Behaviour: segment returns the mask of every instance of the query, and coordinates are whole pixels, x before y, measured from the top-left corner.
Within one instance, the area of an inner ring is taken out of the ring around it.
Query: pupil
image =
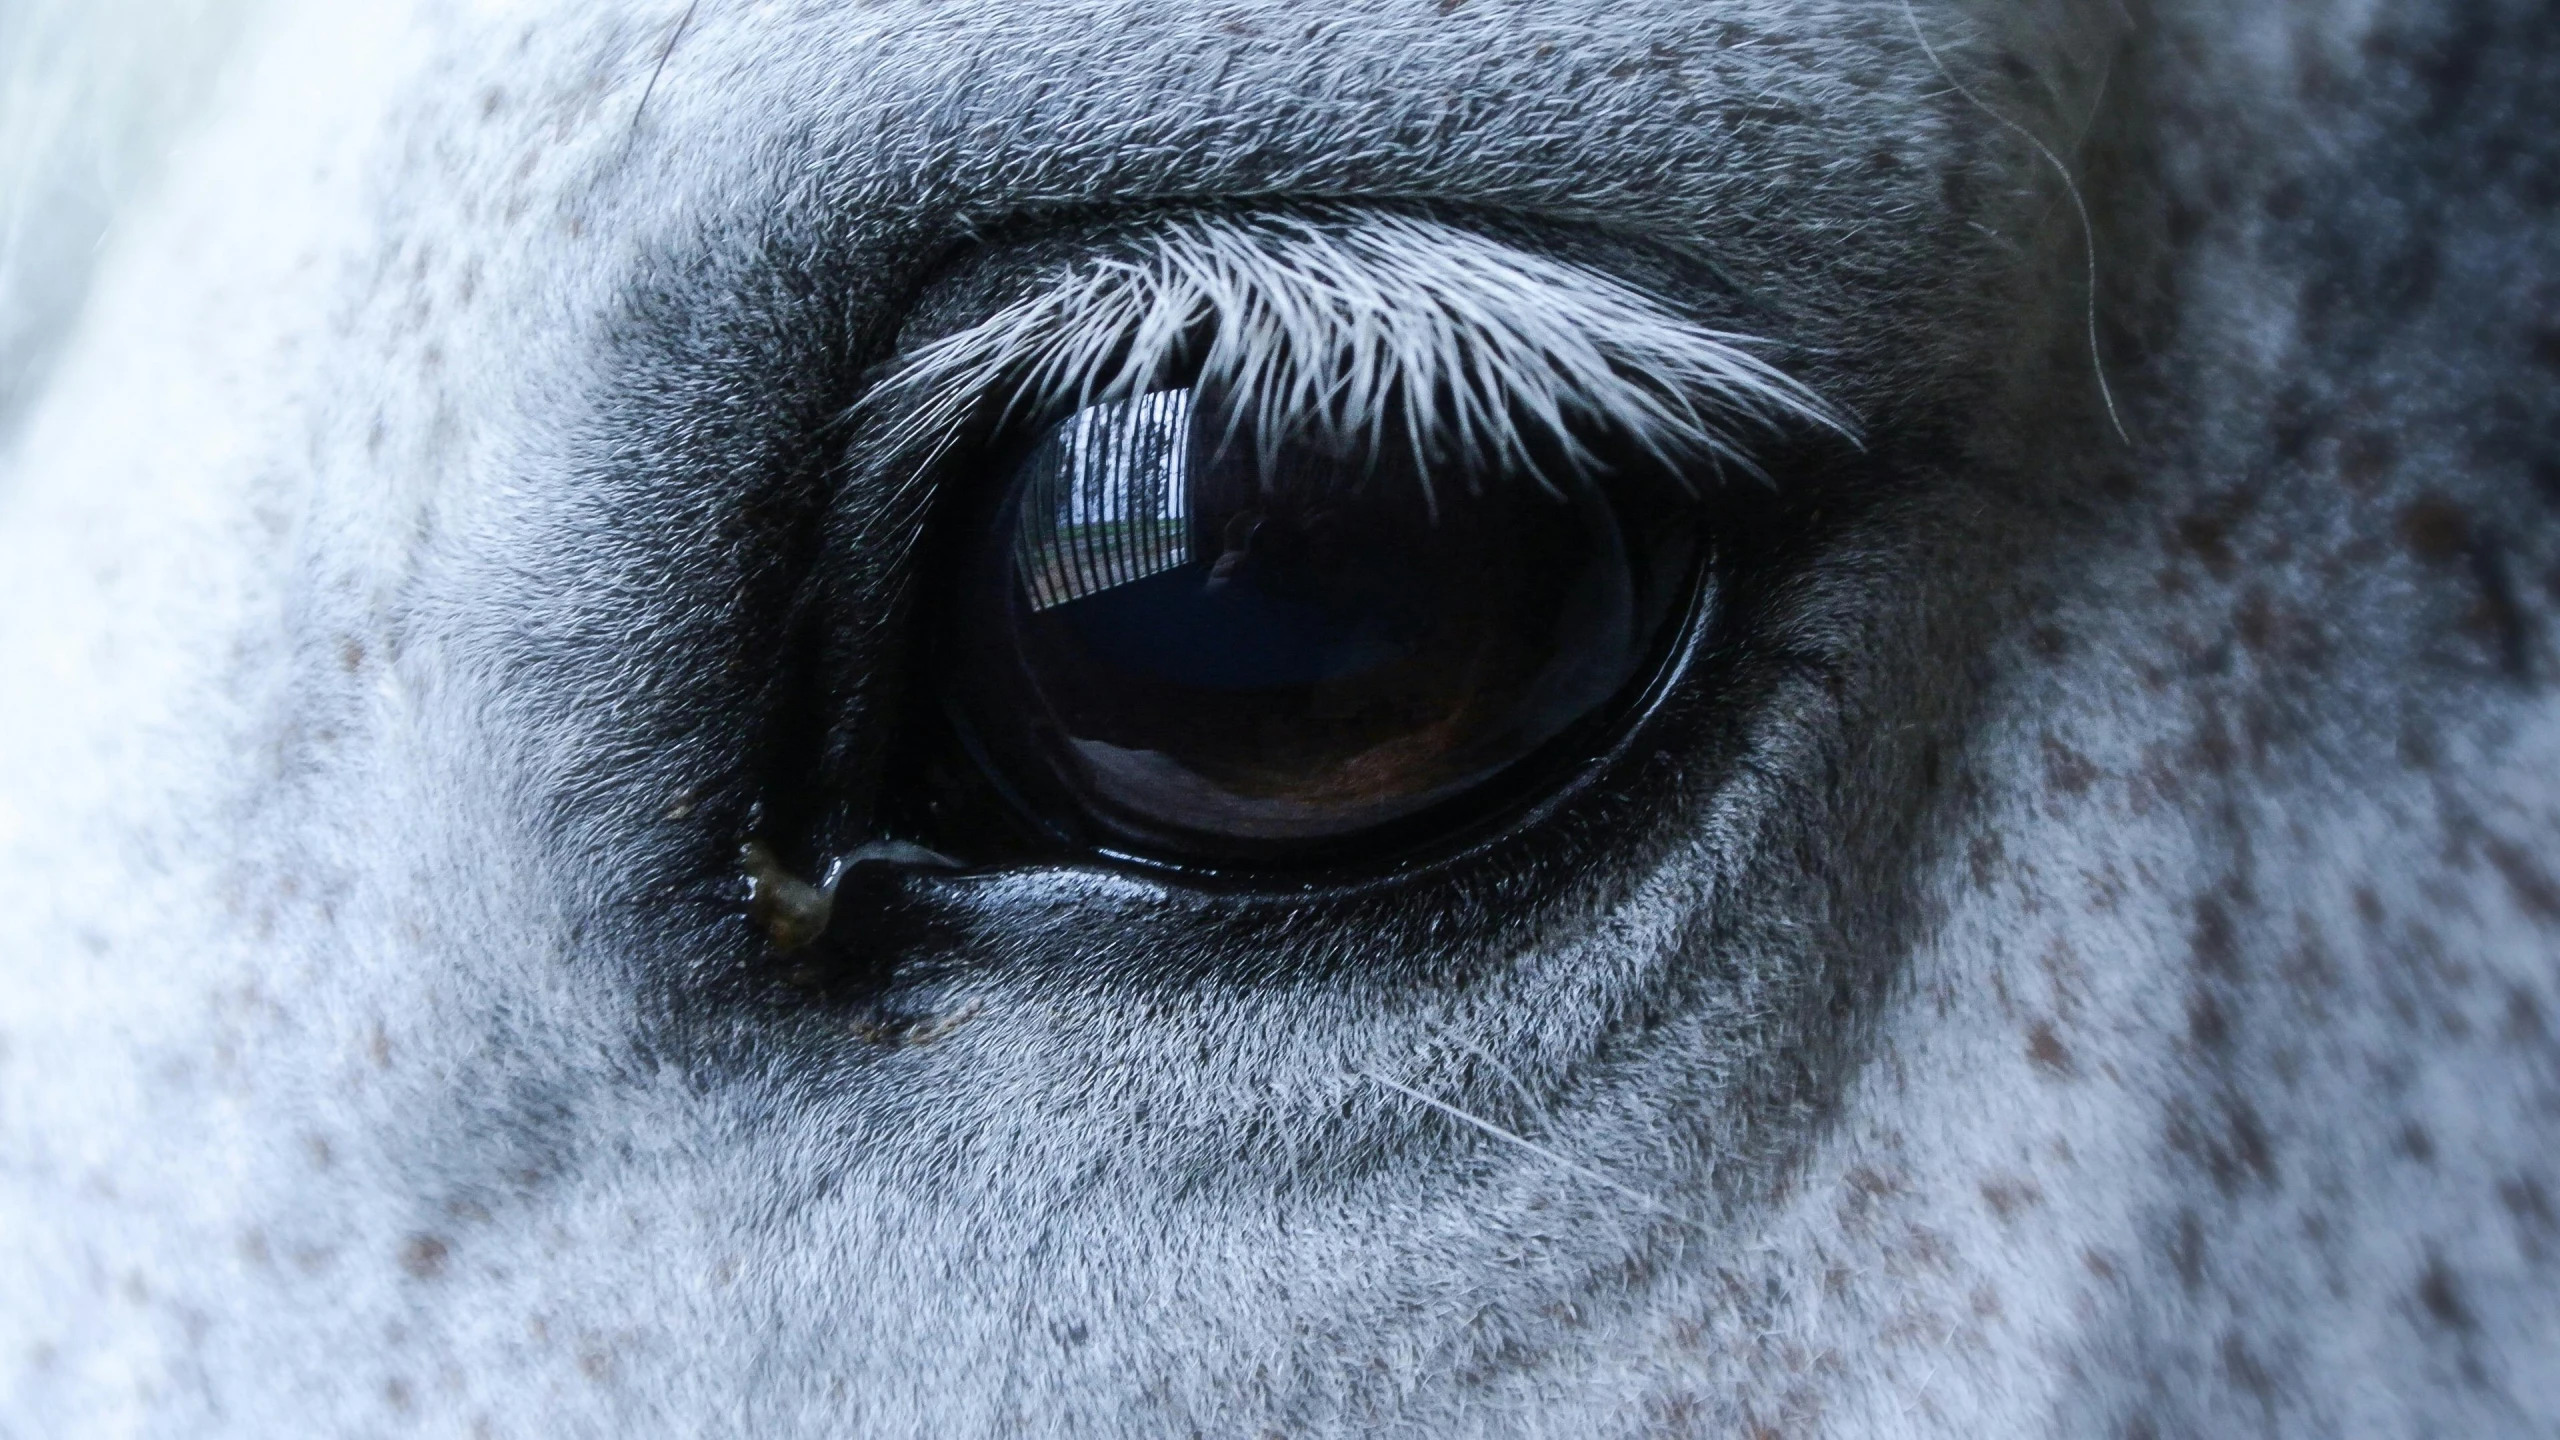
[[[1001,512],[957,646],[975,680],[956,708],[988,759],[1027,796],[1061,798],[1119,843],[1234,859],[1356,834],[1436,807],[1517,764],[1608,704],[1657,650],[1665,616],[1689,579],[1693,546],[1685,522],[1634,532],[1600,485],[1563,478],[1546,487],[1528,475],[1426,475],[1384,444],[1377,459],[1294,440],[1271,444],[1186,389],[1092,406],[1058,424],[1023,463]]]

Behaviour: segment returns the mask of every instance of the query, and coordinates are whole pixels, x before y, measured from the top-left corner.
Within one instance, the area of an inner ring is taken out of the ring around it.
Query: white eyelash
[[[935,394],[911,435],[944,444],[978,403],[1011,387],[1006,410],[1057,413],[1146,392],[1167,382],[1205,332],[1197,373],[1257,435],[1265,453],[1292,434],[1374,451],[1398,419],[1425,478],[1439,457],[1537,473],[1525,420],[1578,472],[1596,464],[1580,437],[1597,426],[1671,465],[1686,457],[1759,475],[1744,438],[1800,422],[1856,439],[1852,421],[1818,393],[1747,351],[1758,339],[1696,325],[1627,283],[1424,218],[1368,213],[1351,215],[1184,216],[1165,223],[1136,254],[1072,265],[986,321],[922,347],[882,387]]]

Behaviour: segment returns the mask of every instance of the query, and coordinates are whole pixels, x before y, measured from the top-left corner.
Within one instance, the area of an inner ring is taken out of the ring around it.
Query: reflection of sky
[[[1187,523],[1187,453],[1193,420],[1192,392],[1177,389],[1091,406],[1062,422],[1028,460],[1015,559],[1034,610],[1044,610],[1181,566],[1192,558]]]

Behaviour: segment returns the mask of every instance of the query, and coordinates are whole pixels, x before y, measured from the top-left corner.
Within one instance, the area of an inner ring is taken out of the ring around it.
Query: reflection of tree
[[[1088,407],[1057,426],[1028,460],[1016,542],[1016,566],[1035,609],[1046,609],[1178,567],[1193,558],[1187,527],[1189,450],[1194,414],[1190,391],[1164,391]]]

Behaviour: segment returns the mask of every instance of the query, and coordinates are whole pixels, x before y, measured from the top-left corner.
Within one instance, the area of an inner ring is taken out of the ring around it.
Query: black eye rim
[[[948,578],[958,572],[956,554],[1004,495],[1013,465],[1076,405],[1021,408],[992,388],[976,395],[971,414],[936,419],[929,452],[906,429],[910,400],[868,413],[861,433],[894,440],[892,449],[851,463],[865,473],[929,458],[900,488],[925,500],[921,516],[897,543],[896,664],[877,692],[883,726],[874,781],[815,800],[831,817],[812,828],[816,841],[791,847],[816,872],[855,843],[908,840],[955,862],[868,860],[883,880],[896,871],[933,886],[1085,872],[1209,893],[1314,900],[1404,884],[1468,861],[1540,868],[1539,836],[1575,848],[1602,842],[1583,820],[1623,826],[1687,793],[1690,766],[1647,736],[1680,735],[1737,711],[1710,692],[1751,677],[1770,586],[1805,555],[1803,520],[1844,462],[1863,471],[1876,458],[1855,428],[1787,420],[1754,433],[1749,478],[1702,457],[1692,466],[1652,466],[1656,475],[1692,474],[1701,517],[1683,580],[1654,621],[1655,643],[1610,700],[1476,791],[1293,864],[1236,864],[1150,853],[1042,824],[989,756],[958,753],[966,717],[955,717],[932,675],[950,646]],[[1019,293],[1023,275],[1123,245],[1147,219],[1205,208],[1190,197],[1135,209],[1016,216],[947,250],[918,290],[892,350],[910,355],[974,323]],[[1743,309],[1784,320],[1698,254],[1561,217],[1465,204],[1372,207],[1429,218],[1622,278],[1671,302],[1681,315],[1713,328]],[[919,819],[914,786],[898,783],[935,754],[959,762],[981,811],[1001,815],[1003,834],[986,846],[934,844],[938,828]],[[1206,332],[1191,334],[1159,385],[1191,383]],[[1295,203],[1264,200],[1237,209],[1291,211]],[[1765,343],[1785,347],[1783,322]],[[866,373],[885,376],[894,353]]]
[[[1303,852],[1247,860],[1177,857],[1130,848],[1086,823],[1057,823],[1056,816],[1081,812],[1071,795],[1050,806],[1024,795],[1020,770],[993,757],[945,679],[963,648],[968,602],[959,595],[1009,499],[1011,474],[1060,414],[1015,415],[981,443],[946,456],[947,474],[970,477],[942,487],[922,553],[908,709],[894,753],[909,758],[938,746],[965,761],[969,778],[1011,821],[1010,829],[957,845],[913,819],[919,807],[884,794],[884,831],[954,857],[954,877],[1097,869],[1147,881],[1240,895],[1306,895],[1364,890],[1445,869],[1534,831],[1577,803],[1642,748],[1654,718],[1683,691],[1717,641],[1730,556],[1714,514],[1700,516],[1695,550],[1672,585],[1672,602],[1649,651],[1611,698],[1481,784],[1411,815]],[[1642,483],[1683,485],[1682,505],[1754,509],[1770,497],[1767,487],[1752,481],[1653,474]],[[927,767],[893,762],[893,773],[915,773]]]

